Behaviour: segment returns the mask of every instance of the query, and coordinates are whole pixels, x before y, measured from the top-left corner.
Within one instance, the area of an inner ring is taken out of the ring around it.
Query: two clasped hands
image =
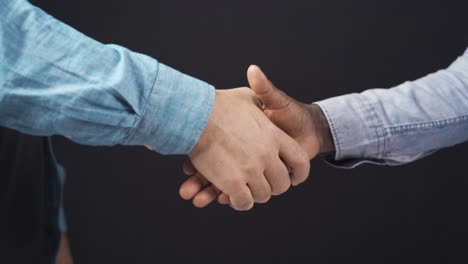
[[[250,66],[247,72],[247,78],[251,89],[245,87],[225,90],[217,90],[211,115],[204,131],[183,167],[184,171],[189,177],[180,188],[181,197],[188,200],[192,199],[195,206],[204,207],[217,199],[220,204],[229,204],[233,209],[243,211],[251,209],[255,203],[265,203],[274,195],[278,195],[287,191],[291,185],[296,186],[308,179],[311,159],[321,152],[330,147],[331,136],[326,135],[327,125],[319,106],[303,104],[288,96],[274,86],[257,66]]]

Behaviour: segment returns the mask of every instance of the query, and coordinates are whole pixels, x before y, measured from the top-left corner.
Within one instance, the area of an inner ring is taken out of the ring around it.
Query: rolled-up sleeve
[[[468,140],[468,50],[447,68],[414,81],[404,83],[391,89],[373,89],[358,93],[331,98],[315,103],[320,106],[325,115],[330,127],[336,150],[334,154],[325,156],[327,161],[338,167],[351,168],[363,163],[370,163],[390,165],[397,165],[407,163],[424,157],[442,148],[454,145]]]
[[[212,107],[214,99],[214,89],[205,83],[183,74],[160,63],[159,68],[153,92],[150,93],[143,115],[128,138],[125,142],[126,145],[148,145],[155,149],[160,153],[165,154],[185,154],[190,152],[198,140],[208,120]]]
[[[150,57],[130,50],[119,45],[103,44],[88,37],[54,18],[24,0],[0,0],[0,125],[18,130],[24,133],[43,136],[56,135],[64,135],[81,144],[94,145],[146,145],[163,154],[185,154],[191,151],[202,131],[209,117],[214,98],[214,89],[211,85],[175,70]]]

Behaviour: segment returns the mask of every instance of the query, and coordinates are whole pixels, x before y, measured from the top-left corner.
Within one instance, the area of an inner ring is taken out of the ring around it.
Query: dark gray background
[[[165,157],[137,147],[88,147],[76,145],[62,138],[56,138],[57,154],[68,171],[65,200],[72,248],[77,263],[307,263],[467,263],[468,179],[466,169],[468,149],[466,144],[445,150],[415,163],[398,167],[381,167],[366,165],[353,170],[336,170],[319,160],[313,160],[310,179],[304,184],[249,212],[241,213],[216,205],[200,210],[178,197],[178,185],[185,179],[180,168],[183,157]],[[246,84],[245,71],[250,63],[261,65],[278,86],[300,101],[309,102],[343,94],[362,91],[369,88],[387,88],[445,67],[464,51],[468,44],[468,1],[353,1],[339,0],[290,1],[268,0],[206,1],[42,0],[34,2],[51,14],[88,35],[105,43],[116,43],[152,56],[169,65],[221,88],[238,87]]]

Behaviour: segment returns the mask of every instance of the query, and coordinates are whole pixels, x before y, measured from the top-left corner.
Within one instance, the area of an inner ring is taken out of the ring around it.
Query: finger
[[[249,182],[248,185],[252,194],[254,201],[258,203],[265,203],[271,198],[271,194],[272,190],[270,185],[266,178],[262,175],[258,177],[256,177]]]
[[[269,183],[271,187],[272,191],[272,195],[277,195],[281,194],[285,192],[289,189],[291,184],[291,180],[286,166],[283,162],[278,156],[274,161],[269,164],[265,171],[265,176]]]
[[[274,84],[270,81],[268,79],[258,66],[252,64],[247,71],[247,76],[249,84],[252,89],[262,102],[264,109],[281,109],[287,107],[293,100],[283,92],[274,86]]]
[[[231,190],[234,190],[230,193],[228,193],[229,198],[229,202],[232,208],[239,211],[245,211],[249,210],[253,207],[254,203],[254,200],[251,191],[247,185],[240,184]]]
[[[191,175],[195,175],[197,172],[197,171],[193,165],[190,159],[187,159],[183,164],[183,170],[184,174],[191,176]]]
[[[221,192],[213,185],[209,185],[206,187],[201,191],[197,194],[195,196],[193,199],[193,203],[196,207],[201,208],[205,207],[206,206],[212,202],[217,199],[217,198]]]
[[[226,194],[222,193],[218,196],[218,203],[223,204],[221,205],[225,205],[229,204],[230,201],[228,196]]]
[[[308,178],[310,169],[310,161],[307,155],[304,151],[298,144],[296,141],[280,130],[280,147],[279,154],[285,165],[290,168],[291,172],[291,182],[293,186],[297,186],[299,184],[303,182]]]
[[[210,183],[203,177],[203,176],[198,173],[194,176],[192,176],[182,184],[179,190],[179,193],[182,198],[186,200],[190,200],[206,186]]]

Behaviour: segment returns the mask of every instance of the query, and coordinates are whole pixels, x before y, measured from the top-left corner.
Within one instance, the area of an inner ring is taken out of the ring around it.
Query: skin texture
[[[272,195],[278,195],[288,190],[291,184],[296,185],[306,180],[308,176],[310,163],[307,155],[297,142],[272,123],[258,105],[258,101],[253,91],[249,87],[224,90],[217,90],[213,109],[208,122],[198,142],[189,156],[192,168],[201,176],[212,184],[212,188],[205,191],[214,193],[221,191],[227,196],[226,202],[230,203],[231,207],[237,210],[243,211],[251,209],[255,203],[266,203]],[[185,190],[180,193],[185,196]],[[291,175],[287,172],[289,167]]]
[[[273,195],[281,194],[289,188],[290,184],[297,185],[306,180],[309,172],[309,160],[313,158],[320,152],[334,152],[334,144],[326,119],[318,106],[300,103],[285,94],[274,86],[257,66],[250,66],[247,75],[252,90],[245,88],[217,91],[215,105],[209,122],[196,146],[183,166],[184,173],[190,176],[179,189],[181,197],[188,200],[192,199],[195,206],[204,207],[216,199],[222,204],[230,204],[234,209],[247,210],[253,206],[253,202],[266,202]],[[69,242],[66,233],[62,233],[56,264],[73,264]],[[219,188],[199,172],[203,171],[219,184]],[[246,195],[238,199],[227,195],[228,193]],[[250,121],[238,122],[242,117]],[[191,160],[195,160],[196,168]],[[236,130],[235,125],[241,125]],[[245,136],[245,131],[250,132]],[[260,104],[257,97],[261,100]]]
[[[56,264],[73,264],[73,259],[71,253],[69,242],[66,233],[62,233],[61,236],[59,248],[58,253],[56,259]]]
[[[332,136],[325,117],[319,106],[300,103],[287,95],[272,84],[257,66],[250,66],[247,72],[247,77],[250,85],[253,91],[263,104],[262,107],[264,113],[272,122],[295,140],[307,154],[308,161],[313,158],[319,153],[335,151]],[[216,199],[222,204],[228,204],[230,199],[229,194],[212,185],[209,179],[208,179],[194,167],[190,159],[184,163],[183,167],[184,173],[190,177],[180,186],[180,194],[182,198],[188,200],[192,199],[195,206],[199,207],[203,207],[209,204]]]

